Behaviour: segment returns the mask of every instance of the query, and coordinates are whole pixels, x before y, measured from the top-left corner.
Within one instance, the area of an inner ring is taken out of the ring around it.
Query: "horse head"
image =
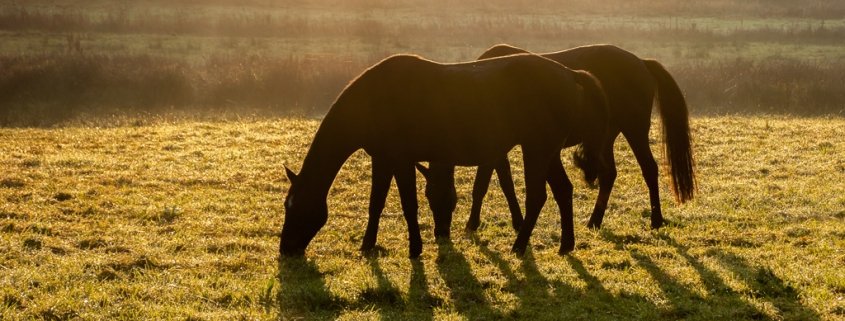
[[[581,87],[581,94],[580,119],[575,127],[577,131],[577,136],[581,138],[582,143],[573,155],[574,164],[581,169],[584,175],[584,180],[592,186],[594,185],[599,173],[605,171],[609,166],[602,154],[610,140],[607,136],[609,132],[609,108],[605,92],[600,81],[587,71],[576,71],[576,81]]]
[[[425,195],[427,199],[435,221],[435,237],[449,237],[452,215],[456,207],[457,199],[454,181],[454,166],[431,163],[429,169],[417,162],[416,167],[423,175],[426,179]]]
[[[307,193],[302,190],[307,190],[304,182],[299,179],[297,174],[285,167],[286,173],[288,178],[291,182],[291,186],[285,199],[285,221],[282,228],[280,240],[280,254],[284,256],[299,256],[304,255],[305,249],[310,242],[327,220],[328,212],[326,201],[321,202],[314,199],[313,193]]]

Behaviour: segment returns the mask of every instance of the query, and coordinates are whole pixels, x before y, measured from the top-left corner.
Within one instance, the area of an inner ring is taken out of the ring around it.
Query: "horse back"
[[[607,96],[609,107],[611,111],[611,123],[615,123],[620,129],[629,123],[649,123],[656,85],[655,80],[648,69],[640,58],[628,51],[612,45],[590,45],[541,55],[571,68],[585,70],[592,74],[601,82]]]
[[[394,56],[371,68],[346,89],[339,100],[352,103],[362,124],[361,129],[369,142],[365,148],[370,154],[377,153],[404,155],[410,159],[435,161],[448,158],[459,164],[471,165],[481,159],[495,159],[517,144],[525,141],[565,136],[563,124],[573,119],[572,110],[566,109],[576,104],[577,91],[572,71],[552,61],[533,55],[518,55],[508,57],[456,64],[441,64],[413,56]]]

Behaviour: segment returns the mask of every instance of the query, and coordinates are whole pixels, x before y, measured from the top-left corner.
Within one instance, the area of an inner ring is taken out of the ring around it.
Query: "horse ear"
[[[415,163],[415,166],[420,173],[428,180],[430,176],[430,169],[426,167],[419,163]]]
[[[285,167],[286,174],[289,180],[293,183],[295,182],[297,178],[297,174],[295,173],[286,166]]]

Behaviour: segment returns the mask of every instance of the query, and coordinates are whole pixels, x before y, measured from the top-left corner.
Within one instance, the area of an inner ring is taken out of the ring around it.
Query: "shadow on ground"
[[[743,319],[763,320],[782,319],[819,320],[818,313],[802,305],[796,289],[788,285],[767,267],[751,264],[740,256],[715,247],[708,250],[702,255],[691,254],[690,247],[665,234],[660,234],[656,237],[668,246],[660,246],[658,254],[651,255],[633,248],[628,250],[636,265],[644,269],[657,283],[662,293],[669,301],[669,308],[662,311],[661,316],[670,319],[688,319],[709,316],[713,318],[738,320]],[[682,265],[691,267],[704,286],[705,293],[699,293],[675,278],[657,263],[655,257],[667,253],[683,261]],[[738,290],[727,284],[725,278],[704,263],[704,259],[709,257],[716,258],[720,266],[731,273],[733,278],[745,286]],[[608,230],[602,230],[600,234],[602,238],[615,244],[618,250],[624,245],[642,242],[638,238],[618,235]],[[771,305],[775,308],[765,312],[761,307],[750,302],[750,297]]]
[[[624,246],[644,241],[635,237],[619,235],[603,229],[597,236],[628,252],[632,263],[617,267],[585,263],[575,256],[569,255],[558,259],[577,276],[578,281],[552,279],[540,270],[530,249],[516,264],[504,257],[512,254],[492,250],[475,236],[470,236],[472,251],[478,251],[485,262],[497,270],[497,277],[503,277],[503,285],[480,280],[465,254],[449,242],[438,242],[435,260],[411,260],[407,294],[389,279],[378,262],[379,252],[363,257],[361,261],[368,265],[375,280],[375,286],[364,289],[355,300],[341,299],[328,290],[324,276],[313,262],[302,258],[280,260],[275,305],[280,311],[280,319],[334,319],[349,311],[376,311],[384,319],[433,320],[438,310],[460,315],[470,320],[525,319],[545,320],[568,319],[753,319],[757,320],[784,319],[819,320],[819,314],[802,305],[797,290],[782,280],[766,266],[751,263],[740,255],[719,248],[691,251],[690,246],[662,234],[655,236],[660,245],[650,244],[652,250],[646,251]],[[657,285],[658,299],[623,290],[611,290],[596,273],[607,268],[622,271],[626,269],[642,269]],[[676,278],[670,266],[693,270],[700,283],[694,286]],[[431,281],[439,278],[448,290],[442,297],[431,294]],[[506,310],[501,302],[490,302],[500,298],[489,294],[497,291],[514,300]],[[673,253],[671,266],[664,263],[666,253]],[[428,274],[435,270],[438,275],[426,275],[426,265],[431,265]]]

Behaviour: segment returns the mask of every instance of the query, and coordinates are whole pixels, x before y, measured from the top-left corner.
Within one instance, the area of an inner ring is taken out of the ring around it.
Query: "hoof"
[[[409,258],[414,259],[418,258],[421,255],[422,251],[422,246],[421,244],[418,246],[411,246],[409,249]]]
[[[360,248],[360,251],[364,252],[368,252],[373,250],[374,249],[376,245],[374,241],[370,242],[369,242],[365,240],[362,244]]]
[[[280,250],[280,258],[289,257],[303,257],[304,255],[304,250],[290,250],[288,251]]]
[[[661,219],[655,219],[657,220],[652,220],[651,224],[651,228],[654,229],[658,229],[664,226],[666,222],[665,220]]]
[[[445,245],[450,246],[453,244],[450,238],[437,238],[436,237],[435,242],[438,246],[443,246]]]
[[[558,252],[559,255],[566,255],[574,251],[574,244],[572,245],[561,245],[561,246]]]
[[[449,240],[450,238],[450,234],[451,234],[449,230],[444,230],[446,231],[435,231],[434,235],[436,240]]]
[[[599,230],[601,227],[601,222],[597,222],[589,221],[587,225],[588,228],[594,230]]]
[[[286,244],[280,241],[279,246],[279,250],[280,258],[285,257],[300,257],[304,256],[305,252],[305,246],[301,247],[294,245],[290,244]]]
[[[480,225],[480,221],[474,221],[470,220],[472,221],[468,221],[465,227],[465,231],[468,232],[473,232],[477,231]]]
[[[516,245],[514,245],[510,251],[520,257],[524,256],[526,249],[525,247],[520,247]]]

